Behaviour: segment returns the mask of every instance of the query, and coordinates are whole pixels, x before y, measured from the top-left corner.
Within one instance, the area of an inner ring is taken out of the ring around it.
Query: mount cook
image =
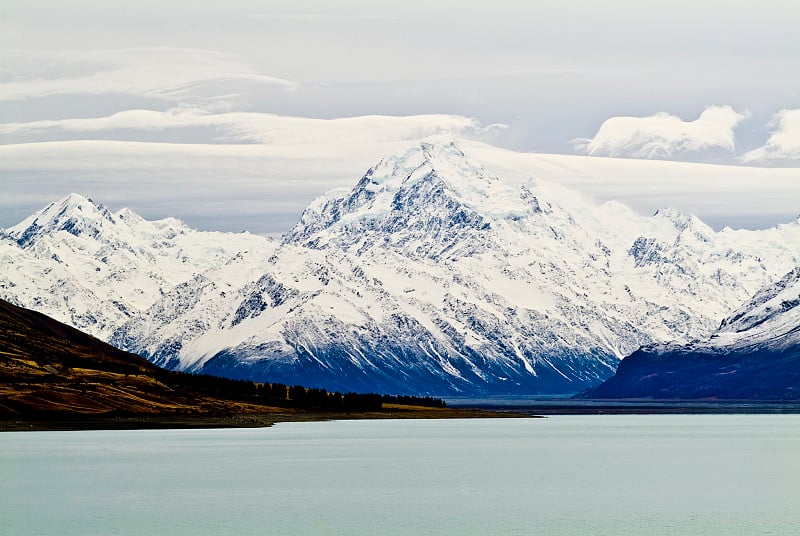
[[[557,185],[536,179],[520,185],[494,175],[451,140],[429,139],[370,168],[352,189],[331,192],[312,202],[295,226],[278,241],[252,235],[195,231],[173,219],[150,222],[125,209],[115,213],[74,193],[3,232],[0,238],[0,297],[18,305],[36,309],[168,368],[340,390],[447,395],[562,393],[582,391],[613,375],[620,359],[646,344],[673,342],[681,345],[710,336],[729,313],[800,264],[800,220],[761,231],[713,230],[698,219],[668,208],[646,218],[615,201],[598,206]]]

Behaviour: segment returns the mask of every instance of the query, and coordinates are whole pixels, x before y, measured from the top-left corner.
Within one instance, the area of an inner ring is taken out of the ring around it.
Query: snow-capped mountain
[[[706,398],[731,399],[800,399],[800,266],[777,282],[762,289],[748,302],[725,319],[710,338],[686,344],[653,344],[640,349],[622,362],[614,376],[599,386],[582,394],[586,398]]]
[[[116,330],[110,342],[169,367],[338,389],[446,394],[469,393],[575,392],[611,376],[619,360],[643,344],[670,340],[686,342],[709,335],[729,313],[761,287],[800,263],[800,222],[762,231],[714,231],[696,218],[667,209],[645,219],[617,202],[598,206],[543,180],[517,186],[492,175],[450,141],[436,140],[384,160],[369,170],[353,189],[333,192],[314,201],[273,252],[248,253],[189,279]]]
[[[762,289],[748,302],[723,321],[720,327],[707,343],[710,347],[720,350],[738,348],[763,348],[778,349],[794,346],[800,347],[800,267],[797,267],[775,284]]]
[[[684,343],[709,336],[721,320],[761,288],[800,264],[800,220],[763,231],[714,231],[696,218],[667,208],[647,218],[614,201],[599,206],[544,180],[510,181],[494,175],[453,140],[430,139],[406,152],[384,159],[365,174],[352,189],[332,192],[314,201],[280,242],[250,235],[194,231],[173,219],[149,222],[124,209],[116,213],[75,194],[35,214],[0,235],[0,298],[46,313],[168,367],[333,389],[425,394],[538,393],[577,392],[612,375],[620,359],[645,344],[670,341]],[[482,158],[492,151],[484,145],[477,152]]]
[[[158,221],[146,221],[126,208],[113,213],[106,208],[81,195],[71,194],[0,233],[0,297],[21,306],[29,307],[103,339],[108,339],[112,332],[129,318],[145,310],[177,285],[206,270],[223,264],[242,251],[272,250],[275,244],[265,238],[253,235],[194,231],[178,220],[170,218]]]

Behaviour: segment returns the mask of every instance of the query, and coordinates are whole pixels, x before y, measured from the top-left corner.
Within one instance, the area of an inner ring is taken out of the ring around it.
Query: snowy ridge
[[[583,398],[658,398],[665,399],[800,400],[800,376],[800,266],[777,282],[761,289],[744,305],[723,321],[717,331],[708,338],[687,344],[665,343],[644,346],[622,361],[613,377],[601,384],[578,395]]]
[[[691,353],[722,354],[744,351],[753,351],[766,349],[778,351],[790,347],[800,347],[800,265],[774,283],[769,284],[760,289],[753,297],[720,322],[720,326],[708,337],[686,343],[672,342],[647,346],[646,350],[653,353],[678,351]]]
[[[710,341],[713,347],[720,348],[764,346],[774,349],[800,345],[800,267],[797,267],[775,284],[764,288],[755,295],[751,300],[725,319]]]
[[[267,239],[251,235],[195,231],[174,218],[149,222],[126,208],[113,213],[103,206],[81,195],[71,194],[59,202],[53,203],[5,231],[0,242],[0,297],[16,304],[35,309],[106,340],[121,323],[151,306],[154,302],[177,285],[210,268],[222,264],[242,250],[274,247]]]
[[[546,180],[509,180],[491,171],[507,152],[445,138],[432,138],[401,154],[388,157],[369,169],[352,189],[331,192],[313,202],[279,244],[255,236],[194,232],[175,221],[147,222],[128,212],[111,213],[80,199],[66,199],[73,223],[66,222],[55,205],[9,230],[0,245],[15,265],[37,267],[28,287],[4,261],[2,291],[18,304],[32,306],[38,297],[43,312],[89,326],[115,344],[167,367],[344,390],[378,390],[418,394],[576,392],[610,377],[621,358],[646,344],[672,341],[683,344],[708,337],[728,314],[759,290],[800,264],[800,222],[761,231],[715,231],[696,218],[667,208],[647,218],[614,201],[599,206]],[[522,167],[511,171],[515,177],[527,175]],[[68,258],[68,268],[51,257]],[[61,301],[80,302],[84,310]],[[109,263],[114,277],[104,275]]]

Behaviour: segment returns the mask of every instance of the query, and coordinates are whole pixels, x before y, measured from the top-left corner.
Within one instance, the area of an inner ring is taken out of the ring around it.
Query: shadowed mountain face
[[[687,345],[654,345],[642,348],[623,360],[614,376],[599,386],[581,394],[582,398],[730,399],[749,400],[800,400],[800,268],[796,268],[777,283],[761,290],[746,304],[723,321],[715,334],[707,340]]]
[[[623,360],[614,376],[599,386],[583,393],[578,397],[590,399],[627,399],[631,398],[676,399],[763,400],[800,400],[800,346],[779,351],[765,349],[745,350],[725,354],[701,353],[678,349],[664,352],[649,348],[641,349]]]
[[[139,356],[116,349],[90,336],[39,313],[20,308],[0,300],[0,416],[18,416],[22,417],[80,415],[92,416],[146,414],[195,414],[242,410],[243,405],[186,389],[170,381],[171,372],[162,370]]]

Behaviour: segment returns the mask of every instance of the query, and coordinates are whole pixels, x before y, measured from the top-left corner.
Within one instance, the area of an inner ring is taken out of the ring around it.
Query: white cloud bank
[[[377,115],[330,119],[319,119],[284,116],[266,113],[246,112],[213,113],[199,108],[182,106],[165,111],[141,110],[128,110],[105,117],[81,119],[66,119],[0,124],[0,135],[9,136],[35,135],[40,136],[61,132],[84,133],[120,130],[149,132],[183,128],[212,127],[218,130],[219,136],[213,142],[224,141],[288,145],[314,143],[365,143],[369,144],[418,139],[434,134],[449,134],[454,136],[483,138],[505,127],[501,125],[481,126],[477,120],[463,116],[440,114],[407,116],[403,117]]]
[[[766,144],[743,155],[741,160],[745,162],[773,162],[800,165],[800,109],[786,109],[779,112],[774,115],[770,124],[772,132]]]
[[[121,94],[160,98],[174,101],[196,96],[225,97],[224,92],[219,87],[201,88],[223,82],[251,83],[290,90],[299,87],[295,82],[265,75],[233,55],[214,51],[163,47],[143,47],[110,50],[65,51],[43,50],[0,50],[0,64],[6,72],[13,74],[0,82],[0,101],[23,100],[54,95],[82,94],[86,95]],[[210,91],[217,95],[205,95]]]
[[[503,126],[481,126],[477,120],[457,115],[367,116],[326,120],[258,113],[211,113],[196,109],[178,108],[169,111],[131,110],[106,117],[2,124],[0,133],[11,136],[33,132],[41,135],[56,132],[75,133],[76,139],[0,145],[0,175],[4,180],[4,195],[0,197],[0,227],[12,226],[35,210],[71,192],[80,192],[111,206],[128,206],[150,219],[176,215],[195,227],[236,231],[246,229],[261,233],[285,232],[313,198],[332,188],[352,186],[361,175],[382,157],[405,151],[408,146],[429,135],[482,138]],[[231,143],[169,143],[109,139],[120,129],[128,139],[148,132],[199,126],[218,126]],[[105,139],[84,139],[90,131]]]
[[[383,157],[404,152],[415,140],[360,143],[240,144],[147,143],[127,141],[84,140],[0,145],[0,176],[4,177],[4,195],[0,197],[0,227],[11,226],[52,201],[76,191],[114,208],[129,207],[148,218],[178,217],[195,227],[212,230],[240,231],[245,228],[258,233],[282,233],[291,227],[311,200],[329,189],[352,187],[363,173]],[[800,205],[800,176],[797,169],[767,168],[513,152],[472,141],[461,141],[463,149],[504,180],[526,182],[530,177],[553,181],[601,201],[619,200],[646,214],[659,208],[673,207],[695,214],[713,226],[759,228],[796,219]],[[341,139],[354,139],[343,133]]]
[[[690,153],[716,149],[733,152],[735,148],[735,140],[734,129],[739,122],[746,118],[747,114],[736,112],[731,106],[708,106],[695,121],[684,121],[679,117],[662,112],[648,117],[613,117],[603,123],[594,138],[573,140],[574,145],[579,151],[592,156],[603,156],[652,159],[670,159]]]

